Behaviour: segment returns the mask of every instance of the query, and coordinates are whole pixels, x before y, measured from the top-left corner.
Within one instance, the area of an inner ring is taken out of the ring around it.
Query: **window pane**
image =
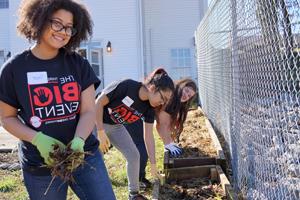
[[[99,63],[99,53],[97,52],[92,52],[91,55],[91,62],[94,63]]]
[[[184,58],[179,58],[178,61],[178,67],[184,67]]]
[[[191,67],[191,58],[185,58],[185,67]]]
[[[191,56],[190,53],[190,49],[184,49],[184,56],[186,57],[190,57]]]
[[[171,49],[171,66],[174,67],[178,68],[183,67],[191,67],[192,65],[191,50],[188,48],[181,48],[177,49]]]
[[[184,55],[184,50],[183,49],[179,49],[178,52],[178,57],[183,57]]]
[[[0,9],[4,9],[9,8],[9,0],[0,0]]]
[[[92,64],[91,66],[97,76],[99,76],[99,65],[95,64]]]

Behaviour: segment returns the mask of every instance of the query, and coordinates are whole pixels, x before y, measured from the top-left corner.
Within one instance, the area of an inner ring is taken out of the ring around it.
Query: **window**
[[[9,0],[0,0],[0,9],[5,9],[9,8]]]
[[[97,42],[91,42],[93,43],[89,43],[89,45],[86,44],[81,46],[81,47],[76,50],[78,54],[87,59],[88,59],[89,63],[90,63],[91,67],[95,73],[101,81],[101,83],[99,87],[97,88],[96,92],[99,92],[102,88],[103,90],[104,82],[104,77],[103,58],[103,50],[98,45],[97,47],[93,46],[93,45]],[[91,48],[92,45],[93,47]]]
[[[191,50],[188,48],[180,48],[176,49],[171,49],[171,63],[172,67],[178,68],[187,67],[191,67],[192,65]]]
[[[91,53],[91,65],[96,75],[98,76],[101,74],[99,73],[100,67],[100,52],[92,50]]]
[[[1,66],[4,62],[5,61],[4,54],[4,50],[0,50],[0,69],[1,67]]]

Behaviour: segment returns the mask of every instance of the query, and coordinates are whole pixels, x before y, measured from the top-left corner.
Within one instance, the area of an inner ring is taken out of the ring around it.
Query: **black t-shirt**
[[[113,124],[129,124],[134,122],[140,119],[148,123],[154,123],[154,110],[151,106],[148,100],[142,101],[139,97],[139,91],[143,83],[132,80],[128,79],[129,80],[121,80],[113,82],[105,88],[104,88],[102,92],[107,95],[109,99],[109,103],[104,107],[103,120],[104,123]]]
[[[62,48],[54,59],[44,60],[39,59],[32,54],[30,50],[27,50],[22,53],[17,55],[5,63],[0,72],[0,100],[18,109],[18,117],[22,120],[24,124],[37,131],[41,131],[47,135],[57,139],[67,145],[73,139],[80,115],[80,104],[81,92],[94,83],[96,87],[101,83],[93,71],[87,60],[75,53],[67,54]],[[20,150],[20,154],[22,166],[25,170],[28,169],[33,173],[39,174],[40,171],[46,171],[39,167],[43,164],[43,160],[35,146],[30,143],[25,141],[21,141]],[[95,151],[98,147],[98,141],[92,133],[87,139],[84,146],[85,151]]]

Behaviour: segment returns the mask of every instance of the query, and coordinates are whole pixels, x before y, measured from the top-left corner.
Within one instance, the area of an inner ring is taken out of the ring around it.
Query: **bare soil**
[[[183,147],[184,153],[178,158],[212,157],[216,157],[217,155],[213,142],[206,126],[205,120],[206,118],[201,110],[190,110],[188,114],[184,127],[183,131],[180,137],[179,146]],[[205,178],[195,178],[184,180],[171,182],[160,187],[160,191],[159,200],[189,200],[220,199],[226,199],[225,194],[221,186],[216,183],[211,181],[209,176]]]
[[[12,164],[14,163],[18,163],[19,162],[18,159],[18,153],[16,152],[12,152],[14,153],[0,153],[0,164],[5,163]]]
[[[217,153],[213,144],[209,133],[205,123],[205,117],[202,111],[200,110],[192,110],[188,112],[188,114],[187,118],[184,124],[184,128],[182,133],[181,134],[179,144],[182,147],[184,151],[183,155],[179,156],[182,158],[205,157],[213,157],[217,156]]]
[[[215,183],[213,183],[208,179],[210,178],[195,178],[191,179],[178,181],[174,181],[169,184],[166,184],[160,187],[160,193],[159,200],[202,200],[206,199],[211,200],[219,199],[219,200],[223,199],[227,199],[226,198],[221,186]]]

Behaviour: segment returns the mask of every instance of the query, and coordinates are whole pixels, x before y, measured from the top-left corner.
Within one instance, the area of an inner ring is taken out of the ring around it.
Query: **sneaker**
[[[138,193],[134,193],[136,194],[129,194],[129,196],[128,200],[147,200],[147,198],[142,195]]]
[[[142,189],[146,189],[151,188],[152,184],[148,179],[144,178],[143,177],[140,181],[140,188]]]

